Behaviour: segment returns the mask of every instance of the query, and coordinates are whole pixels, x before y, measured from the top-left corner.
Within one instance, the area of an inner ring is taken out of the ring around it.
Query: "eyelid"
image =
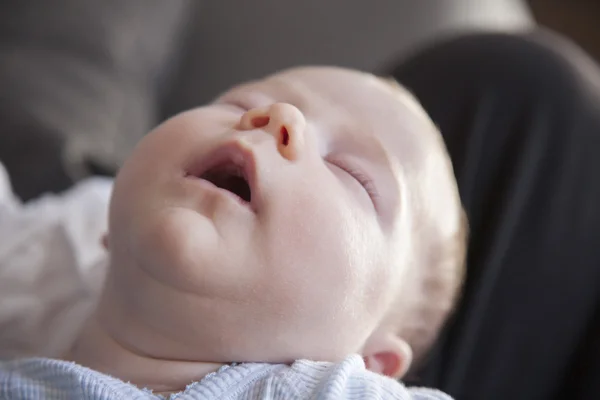
[[[239,110],[240,111],[245,112],[249,111],[249,108],[245,106],[243,102],[236,100],[228,100],[225,104],[229,106],[233,107]]]
[[[352,166],[347,162],[336,159],[334,160],[329,160],[330,163],[336,166],[344,171],[361,184],[370,197],[374,204],[379,197],[379,193],[372,179],[362,171],[356,167]]]
[[[271,104],[275,101],[269,97],[259,93],[255,92],[241,92],[227,95],[223,97],[224,102],[230,105],[246,112],[252,109],[266,106]]]

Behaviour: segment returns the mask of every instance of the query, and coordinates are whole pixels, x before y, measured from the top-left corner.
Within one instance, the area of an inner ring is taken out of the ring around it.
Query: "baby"
[[[405,375],[413,359],[420,361],[454,305],[462,279],[466,236],[466,226],[451,164],[438,131],[414,98],[398,85],[369,74],[331,67],[293,69],[233,89],[208,106],[185,112],[159,126],[139,143],[115,181],[105,244],[110,251],[110,266],[98,306],[65,360],[25,359],[0,363],[0,399],[151,399],[169,395],[176,399],[345,398],[448,399],[443,393],[426,389],[409,389],[394,379]]]

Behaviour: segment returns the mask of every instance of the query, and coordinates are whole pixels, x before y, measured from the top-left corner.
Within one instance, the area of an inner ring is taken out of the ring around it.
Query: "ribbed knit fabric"
[[[229,399],[233,400],[278,399],[292,400],[297,399],[350,399],[451,400],[449,396],[432,389],[408,388],[395,380],[367,371],[361,356],[354,355],[337,364],[300,360],[291,365],[257,364],[248,363],[222,367],[219,371],[208,375],[199,382],[192,383],[182,392],[170,395],[170,400]],[[70,362],[49,359],[31,358],[0,363],[0,399],[5,400],[117,400],[165,399],[147,390]]]

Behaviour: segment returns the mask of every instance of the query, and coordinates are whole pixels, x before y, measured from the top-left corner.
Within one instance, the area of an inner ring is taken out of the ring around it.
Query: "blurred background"
[[[62,191],[84,177],[96,174],[113,175],[136,141],[158,122],[180,111],[204,103],[233,84],[265,75],[282,68],[305,64],[332,64],[379,72],[388,69],[431,42],[469,32],[484,31],[516,31],[529,29],[537,23],[550,27],[572,38],[592,54],[600,54],[596,17],[599,5],[593,1],[523,0],[314,0],[292,1],[258,0],[249,1],[233,0],[206,1],[196,0],[110,0],[98,1],[58,0],[43,4],[35,0],[2,0],[0,7],[0,159],[7,168],[17,194],[26,201],[48,191]]]
[[[184,109],[202,104],[235,83],[259,77],[285,67],[306,64],[333,64],[368,70],[383,70],[432,41],[461,33],[482,30],[510,30],[525,29],[534,23],[528,5],[520,0],[309,0],[297,1],[255,0],[251,1],[233,0],[205,1],[199,0],[55,0],[48,4],[34,0],[2,0],[0,5],[0,159],[9,171],[16,193],[25,201],[46,192],[64,190],[81,178],[95,174],[113,174],[139,138],[161,120]]]
[[[598,61],[600,58],[600,24],[597,23],[600,16],[600,2],[592,0],[574,0],[570,1],[558,0],[528,0],[528,4],[536,20],[542,25],[550,28],[565,35],[574,41],[582,47],[593,57]]]

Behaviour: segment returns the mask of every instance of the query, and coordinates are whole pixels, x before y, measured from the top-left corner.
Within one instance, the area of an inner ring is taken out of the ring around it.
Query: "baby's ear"
[[[411,365],[413,356],[411,346],[405,341],[393,333],[374,333],[370,338],[363,352],[363,355],[366,367],[371,371],[394,378],[400,378],[405,375]]]
[[[102,235],[101,240],[101,244],[104,249],[108,251],[109,249],[109,243],[108,234],[106,233]]]

